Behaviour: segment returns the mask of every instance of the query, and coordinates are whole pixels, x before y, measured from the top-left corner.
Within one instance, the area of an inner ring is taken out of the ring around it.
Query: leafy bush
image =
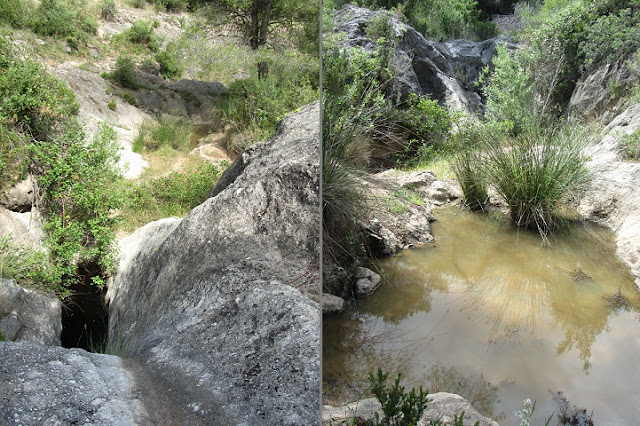
[[[154,33],[154,27],[152,22],[143,20],[141,20],[133,23],[131,27],[127,30],[126,35],[127,39],[131,42],[143,45],[154,51],[157,50],[160,44]]]
[[[184,70],[183,66],[181,61],[176,54],[175,50],[170,43],[164,51],[156,54],[155,58],[160,66],[160,72],[164,77],[169,79],[176,80],[180,78]]]
[[[138,107],[139,105],[136,98],[135,97],[132,93],[128,92],[123,92],[119,94],[121,98],[131,105],[135,107]]]
[[[97,30],[97,22],[82,9],[75,8],[62,0],[42,0],[33,15],[30,25],[33,31],[42,36],[51,36],[59,38],[66,38],[69,45],[76,45],[80,42],[86,41],[87,35],[94,35]]]
[[[149,150],[157,150],[163,147],[169,147],[176,150],[187,151],[193,131],[191,125],[183,119],[177,117],[167,116],[159,116],[156,123],[146,122],[141,126],[139,133],[134,142],[134,148],[139,148],[143,147]]]
[[[388,377],[388,373],[384,373],[379,368],[375,377],[372,372],[369,375],[369,380],[372,387],[371,391],[377,398],[382,406],[384,416],[381,420],[377,412],[375,418],[368,423],[375,425],[417,425],[429,401],[427,392],[420,387],[417,394],[414,388],[408,393],[404,393],[404,387],[400,385],[401,376],[399,374],[391,388],[386,388],[386,381]]]
[[[108,104],[108,108],[112,111],[115,111],[117,106],[115,100],[111,99]]]
[[[133,61],[130,57],[125,56],[121,56],[117,58],[115,70],[109,75],[111,79],[119,84],[123,87],[129,88],[135,90],[139,88],[134,68]]]
[[[623,150],[625,158],[633,160],[640,160],[640,130],[637,130],[631,134],[625,136],[621,139],[620,144]]]
[[[102,18],[107,21],[111,21],[115,20],[117,13],[117,7],[114,0],[103,0],[100,6],[100,14]]]
[[[20,247],[14,244],[5,236],[0,239],[0,276],[14,279],[19,285],[29,288],[35,288],[46,291],[55,291],[63,297],[69,294],[68,290],[60,285],[62,278],[61,270],[52,263],[50,257],[46,252],[42,250]]]
[[[60,81],[47,73],[42,66],[33,61],[16,59],[6,47],[2,48],[1,44],[7,41],[0,42],[0,120],[4,121],[20,131],[30,132],[36,139],[49,139],[53,133],[59,130],[61,123],[65,121],[68,116],[76,113],[79,107],[75,99],[74,93]]]
[[[20,28],[24,26],[25,22],[25,18],[27,11],[23,4],[21,0],[0,0],[0,23],[4,23],[9,25],[15,28]]]

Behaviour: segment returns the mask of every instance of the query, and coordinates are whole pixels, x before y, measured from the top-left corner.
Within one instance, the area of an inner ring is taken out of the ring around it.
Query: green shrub
[[[132,23],[134,24],[127,30],[126,35],[127,38],[130,42],[140,44],[146,46],[152,50],[156,50],[159,46],[159,42],[154,34],[154,28],[151,22],[143,20]]]
[[[4,23],[9,25],[14,28],[22,28],[25,23],[25,18],[27,11],[23,4],[21,0],[0,0],[0,23]]]
[[[6,50],[1,50],[0,55],[0,119],[10,124],[15,128],[24,131],[29,131],[36,139],[49,139],[59,128],[61,123],[65,121],[68,116],[76,113],[79,107],[75,99],[74,93],[60,81],[47,73],[41,65],[29,60],[17,60]]]
[[[155,58],[160,66],[160,72],[164,77],[169,79],[176,80],[180,78],[184,70],[182,65],[182,61],[178,58],[174,50],[170,44],[163,52],[156,54]]]
[[[157,150],[164,147],[168,147],[176,150],[187,151],[193,131],[191,125],[183,119],[177,117],[165,116],[159,116],[156,123],[145,122],[141,127],[135,143],[137,149],[141,145],[150,150]]]
[[[620,145],[623,150],[625,158],[637,161],[640,160],[640,130],[637,130],[629,135],[625,135],[620,141]]]
[[[191,166],[181,173],[171,172],[168,176],[149,180],[144,180],[140,183],[128,182],[125,191],[126,204],[123,210],[121,222],[127,229],[132,230],[149,222],[165,217],[186,215],[189,211],[203,202],[210,196],[212,188],[219,179],[220,173],[219,168],[206,162],[198,166]]]
[[[111,99],[108,104],[108,108],[112,111],[115,111],[117,106],[115,100]]]
[[[375,418],[368,422],[368,424],[375,425],[417,425],[430,400],[428,398],[428,391],[424,391],[421,385],[417,394],[415,388],[407,393],[404,392],[405,388],[400,385],[401,376],[399,374],[392,387],[386,388],[386,381],[388,377],[388,373],[383,373],[381,369],[378,369],[377,375],[369,374],[369,380],[372,387],[371,391],[377,398],[382,406],[383,415],[382,419],[376,411]]]
[[[97,28],[97,21],[82,9],[71,5],[61,0],[42,0],[34,13],[30,23],[32,30],[38,34],[44,36],[51,36],[64,39],[73,47],[86,40],[88,35],[95,35]]]
[[[471,158],[477,162],[469,167],[477,169],[478,176],[484,178],[484,185],[493,187],[505,201],[509,209],[512,222],[520,227],[537,229],[545,241],[547,236],[558,224],[556,213],[561,205],[579,200],[583,190],[590,180],[590,175],[585,165],[587,157],[582,153],[588,138],[585,130],[566,125],[554,131],[522,134],[513,137],[496,132],[485,132],[480,143],[481,154]]]
[[[130,57],[125,56],[121,56],[117,58],[115,70],[109,75],[111,79],[119,84],[123,87],[128,88],[135,90],[139,88],[134,68],[133,61]]]
[[[117,15],[117,7],[114,0],[103,0],[100,6],[100,17],[106,21],[114,21]]]
[[[139,105],[136,98],[135,97],[132,93],[128,92],[121,92],[119,94],[121,98],[131,105],[135,107],[138,107]]]
[[[478,167],[482,160],[481,153],[476,150],[469,149],[460,153],[456,158],[453,164],[454,175],[460,186],[463,194],[463,202],[472,210],[482,210],[487,204],[489,199],[486,184],[480,167]]]
[[[68,290],[60,285],[62,278],[62,270],[52,263],[49,255],[43,250],[20,247],[11,242],[7,236],[0,238],[0,276],[13,279],[20,285],[24,287],[37,289],[47,291],[54,291],[63,297],[69,294]]]

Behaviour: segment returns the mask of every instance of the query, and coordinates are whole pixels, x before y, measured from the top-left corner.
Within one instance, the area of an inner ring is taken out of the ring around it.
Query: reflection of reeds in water
[[[511,277],[501,274],[478,277],[467,283],[467,288],[464,294],[462,310],[478,314],[474,321],[485,321],[491,327],[487,343],[495,343],[501,340],[517,340],[520,331],[527,331],[533,334],[537,330],[542,332],[543,316],[545,304],[546,284],[538,280],[534,280],[524,277]]]

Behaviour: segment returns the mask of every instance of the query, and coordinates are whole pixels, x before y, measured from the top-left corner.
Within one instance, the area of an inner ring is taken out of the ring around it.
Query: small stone
[[[323,293],[322,298],[322,302],[323,314],[326,315],[342,312],[344,308],[345,301],[340,297],[326,293]]]
[[[370,296],[379,286],[381,282],[381,278],[379,275],[367,268],[359,267],[356,274],[355,287],[355,292],[356,298],[362,298]]]

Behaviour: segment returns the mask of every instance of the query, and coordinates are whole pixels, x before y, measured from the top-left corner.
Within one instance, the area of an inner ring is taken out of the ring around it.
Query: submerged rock
[[[344,309],[345,302],[343,298],[327,293],[322,293],[322,306],[323,314],[326,315],[342,312]]]
[[[357,270],[355,278],[355,286],[354,284],[356,298],[364,298],[369,296],[374,293],[376,289],[380,286],[381,282],[381,277],[376,273],[367,268],[359,267]]]
[[[32,342],[44,345],[61,345],[61,338],[62,324],[61,320],[62,304],[56,296],[46,294],[23,288],[12,280],[0,279],[0,330],[7,341]]]

